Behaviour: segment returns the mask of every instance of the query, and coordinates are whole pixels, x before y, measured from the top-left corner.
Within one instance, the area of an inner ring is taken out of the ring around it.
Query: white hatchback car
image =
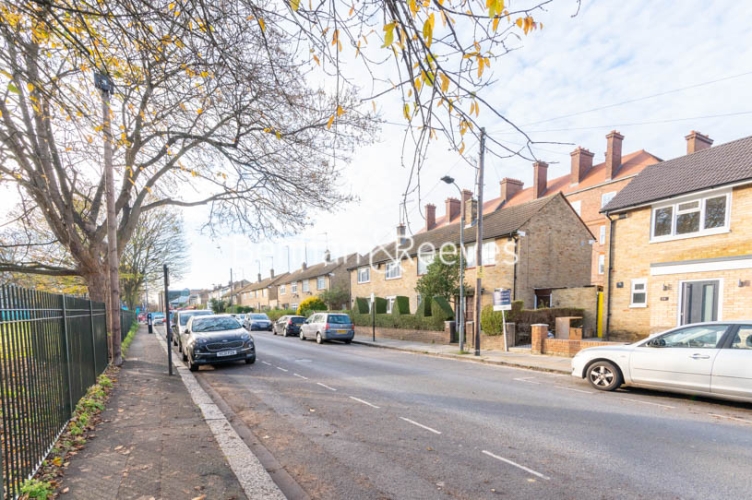
[[[595,389],[607,391],[615,390],[623,384],[654,389],[740,401],[752,402],[752,321],[728,322],[724,321],[685,325],[650,337],[632,344],[595,347],[582,350],[572,359],[572,376],[586,379]]]

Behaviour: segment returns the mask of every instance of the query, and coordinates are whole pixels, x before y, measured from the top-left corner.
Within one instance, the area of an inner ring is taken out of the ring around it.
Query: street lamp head
[[[448,184],[453,184],[455,180],[450,176],[447,175],[447,176],[442,177],[440,180]]]

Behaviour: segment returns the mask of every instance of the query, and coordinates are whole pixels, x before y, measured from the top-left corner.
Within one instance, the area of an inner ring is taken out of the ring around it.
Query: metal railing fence
[[[0,487],[0,498],[14,498],[18,496],[20,485],[37,470],[69,420],[77,403],[109,364],[105,304],[82,298],[54,294],[10,286],[0,286],[0,409],[2,413],[0,439],[0,469],[2,476]],[[128,320],[121,315],[121,323]]]

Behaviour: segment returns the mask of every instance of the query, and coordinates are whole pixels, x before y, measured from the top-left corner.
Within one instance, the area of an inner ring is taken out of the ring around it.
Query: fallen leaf
[[[206,497],[206,495],[202,495],[198,497],[195,497],[191,500],[204,500]]]
[[[69,492],[69,487],[67,487],[63,489],[62,492],[64,494],[65,494]]]

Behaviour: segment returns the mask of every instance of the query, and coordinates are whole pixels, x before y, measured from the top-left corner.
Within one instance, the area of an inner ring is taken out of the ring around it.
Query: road
[[[350,499],[625,498],[748,498],[752,487],[752,405],[725,403],[637,390],[600,393],[571,377],[427,356],[357,345],[317,344],[254,331],[258,356],[257,364],[202,368],[197,374],[200,383],[221,400],[234,426],[260,457],[288,498]]]

